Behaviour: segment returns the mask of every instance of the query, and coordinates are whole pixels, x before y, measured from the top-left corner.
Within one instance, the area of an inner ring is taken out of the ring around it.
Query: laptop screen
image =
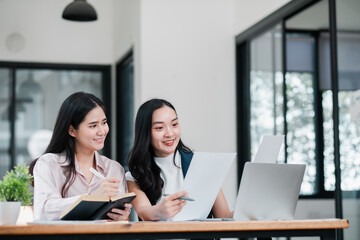
[[[305,164],[282,164],[260,163],[255,163],[247,162],[244,168],[242,178],[240,184],[234,212],[234,220],[286,220],[294,218],[297,203],[301,185],[303,179],[305,168]]]

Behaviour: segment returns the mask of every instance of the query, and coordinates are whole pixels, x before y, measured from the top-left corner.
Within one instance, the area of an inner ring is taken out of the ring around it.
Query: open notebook
[[[234,220],[288,220],[294,218],[297,203],[306,165],[302,164],[287,164],[265,163],[255,163],[247,162],[245,165],[242,177],[240,184],[234,212]]]

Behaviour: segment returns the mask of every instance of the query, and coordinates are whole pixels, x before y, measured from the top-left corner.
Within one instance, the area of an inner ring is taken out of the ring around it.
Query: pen
[[[95,175],[102,179],[106,179],[104,176],[92,167],[90,167],[89,170]],[[121,193],[120,188],[118,188],[119,194],[123,193],[122,192]],[[110,195],[109,198],[110,200]]]
[[[183,196],[176,198],[179,199],[189,201],[196,201],[194,199],[186,197],[181,197]],[[170,194],[163,194],[163,196],[167,196]]]
[[[102,179],[105,179],[105,177],[100,173],[92,167],[91,166],[89,170],[95,175]]]

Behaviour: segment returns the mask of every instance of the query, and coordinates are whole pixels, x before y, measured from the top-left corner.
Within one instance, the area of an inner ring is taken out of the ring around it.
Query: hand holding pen
[[[182,196],[178,197],[177,199],[189,201],[196,201],[193,199],[188,197]],[[163,196],[166,196],[164,197],[171,195],[169,194],[165,194],[164,192]]]
[[[90,171],[96,176],[102,179],[101,183],[97,191],[92,194],[99,195],[105,195],[109,197],[112,197],[118,195],[119,191],[119,186],[120,180],[116,178],[106,178],[100,173],[93,168],[91,166]]]
[[[170,218],[174,216],[182,210],[182,209],[186,204],[186,200],[180,199],[180,197],[184,197],[188,194],[187,193],[186,191],[180,191],[180,192],[169,195],[168,195],[162,199],[162,201],[158,204],[154,206],[158,215],[159,219],[165,219]]]
[[[106,179],[103,175],[96,170],[94,168],[90,167],[90,171],[96,176],[102,179],[102,182],[97,192],[105,192],[106,195],[110,197],[115,196],[118,194],[119,188],[119,184],[117,184],[121,181],[115,178],[110,178]],[[131,212],[132,205],[128,203],[125,203],[125,209],[119,209],[115,208],[111,209],[111,211],[107,213],[107,216],[111,219],[117,221],[129,220],[130,210]],[[116,185],[113,184],[115,183]]]

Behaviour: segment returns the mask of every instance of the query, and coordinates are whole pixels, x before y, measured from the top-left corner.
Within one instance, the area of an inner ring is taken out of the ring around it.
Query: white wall
[[[171,102],[177,110],[182,130],[182,138],[185,143],[197,151],[236,152],[235,95],[234,41],[232,30],[232,1],[228,0],[171,0],[154,0],[150,1],[144,0],[141,4],[141,81],[139,93],[140,103],[152,98],[164,98]],[[236,183],[235,170],[224,187],[230,203],[235,199]]]
[[[98,14],[98,21],[92,22],[82,23],[64,20],[61,18],[63,9],[72,1],[70,0],[0,0],[0,61],[20,61],[43,62],[68,63],[99,64],[109,64],[113,62],[113,14],[112,10],[113,4],[113,0],[89,1],[95,8]],[[17,52],[10,51],[6,46],[6,40],[12,33],[17,33],[24,37],[24,47]]]
[[[113,3],[113,30],[114,44],[113,48],[114,60],[115,62],[121,59],[130,49],[136,45],[136,49],[140,41],[140,0],[115,0]]]

